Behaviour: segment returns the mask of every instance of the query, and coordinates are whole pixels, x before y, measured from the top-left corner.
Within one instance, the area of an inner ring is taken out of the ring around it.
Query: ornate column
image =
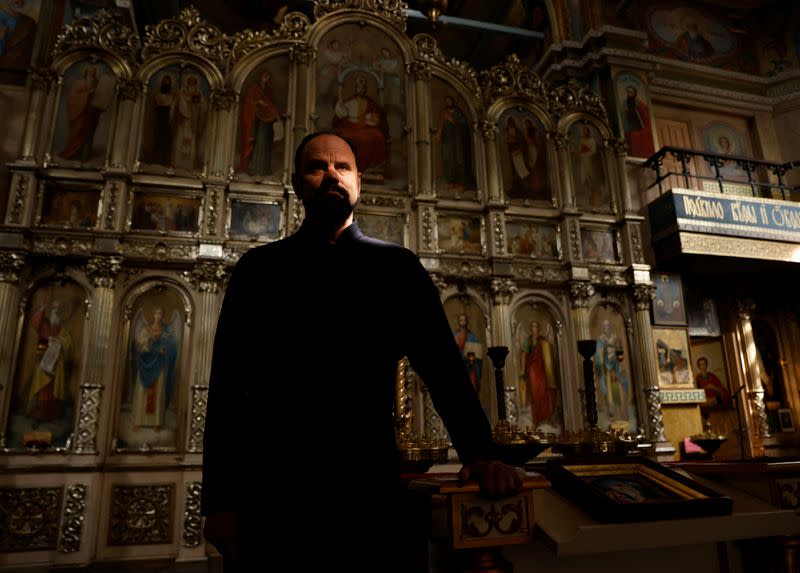
[[[502,192],[499,184],[500,176],[497,159],[496,137],[498,132],[498,129],[495,123],[484,120],[480,122],[480,128],[483,136],[485,149],[487,180],[489,201],[502,201]]]
[[[0,398],[1,400],[12,374],[9,370],[12,361],[12,355],[16,331],[15,319],[18,315],[17,305],[15,304],[17,288],[20,276],[25,264],[25,252],[0,251],[0,366]]]
[[[197,342],[194,355],[196,376],[192,388],[192,403],[188,450],[192,452],[201,452],[205,422],[207,393],[210,374],[214,334],[219,311],[218,296],[219,290],[228,272],[227,266],[219,262],[198,262],[193,269],[183,272],[183,277],[198,293],[199,302],[196,317],[196,331]]]
[[[309,116],[316,123],[316,117],[313,111],[307,108],[308,98],[307,88],[311,84],[305,79],[309,77],[309,67],[316,56],[315,50],[311,46],[304,44],[300,44],[293,46],[290,50],[290,60],[295,63],[297,72],[296,77],[300,80],[296,82],[295,113],[294,118],[287,116],[287,123],[293,120],[294,144],[295,148],[308,132],[306,120]],[[318,129],[314,123],[311,131],[315,131]]]
[[[585,340],[591,338],[589,321],[588,306],[589,300],[594,294],[594,287],[589,281],[570,281],[569,286],[570,290],[569,294],[573,311],[573,319],[575,326],[575,333],[578,340]]]
[[[554,142],[556,146],[559,168],[559,178],[561,190],[561,197],[562,205],[567,208],[574,207],[574,193],[572,188],[570,168],[571,163],[568,151],[568,146],[569,140],[566,134],[556,131],[551,131],[548,135]]]
[[[609,141],[614,150],[618,174],[619,187],[622,197],[622,207],[624,214],[632,211],[630,192],[626,170],[626,161],[628,146],[624,139],[616,138]]]
[[[494,335],[493,346],[505,346],[512,349],[511,357],[515,356],[511,326],[512,322],[510,304],[513,297],[518,291],[518,287],[512,279],[506,278],[493,278],[490,286],[492,294],[493,305],[492,320],[492,331]],[[506,369],[511,375],[506,377],[506,382],[503,396],[496,396],[497,400],[505,405],[507,421],[512,425],[516,425],[518,408],[517,397],[517,386],[513,383],[509,385],[508,380],[514,381],[520,379],[514,366],[515,360],[510,360],[511,364],[506,364]]]
[[[231,111],[235,106],[237,99],[237,94],[231,89],[217,89],[212,94],[212,102],[214,107],[216,119],[215,123],[216,127],[211,148],[207,165],[208,172],[211,177],[221,179],[225,178],[224,167],[229,155],[227,147],[229,141],[234,140],[229,135],[231,125],[236,123],[231,117]]]
[[[28,162],[34,161],[38,151],[36,147],[37,137],[40,132],[43,118],[43,106],[52,81],[56,75],[47,68],[35,68],[30,71],[29,76],[31,84],[31,90],[30,103],[27,111],[21,149],[21,160]]]
[[[418,193],[424,195],[432,195],[432,180],[430,134],[430,120],[429,99],[427,95],[427,88],[431,79],[431,72],[430,67],[427,63],[416,61],[410,65],[410,72],[413,76],[417,107],[415,132],[416,138],[415,144],[417,152],[417,177]]]
[[[636,342],[637,346],[636,350],[640,357],[643,373],[643,387],[646,399],[647,413],[647,438],[653,442],[666,442],[661,405],[658,372],[652,335],[649,314],[650,305],[655,295],[656,288],[651,284],[636,284],[633,288],[635,307],[634,319],[638,336]]]
[[[120,82],[118,89],[120,95],[115,134],[111,150],[110,163],[111,168],[124,168],[126,160],[126,154],[130,151],[131,143],[131,126],[135,115],[134,110],[136,102],[143,91],[143,83],[137,79],[127,79]]]
[[[748,427],[755,429],[752,446],[753,451],[764,450],[760,440],[771,436],[766,414],[764,399],[765,392],[761,382],[761,374],[756,345],[752,327],[751,317],[755,307],[754,302],[748,299],[736,300],[737,323],[742,349],[746,358],[746,387],[747,407],[743,408]]]
[[[75,453],[93,454],[97,452],[97,437],[102,393],[108,373],[105,367],[105,359],[108,353],[113,312],[113,302],[115,282],[123,261],[121,257],[114,256],[92,258],[87,262],[85,272],[94,287],[88,325],[88,335],[89,345],[86,360],[86,371],[80,387],[80,399],[78,423],[75,439]]]

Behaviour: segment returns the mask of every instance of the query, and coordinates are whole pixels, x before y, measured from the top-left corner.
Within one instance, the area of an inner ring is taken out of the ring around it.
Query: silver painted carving
[[[587,112],[607,121],[607,112],[601,97],[590,89],[585,83],[572,79],[565,84],[551,90],[549,94],[549,109],[557,118],[571,112]]]
[[[495,248],[498,254],[505,254],[505,237],[504,230],[505,226],[503,221],[503,217],[500,213],[496,213],[494,219]]]
[[[422,224],[423,244],[427,250],[433,250],[433,231],[434,227],[433,222],[433,213],[431,208],[425,207],[422,211]]]
[[[203,452],[204,429],[206,420],[206,414],[208,391],[208,386],[198,385],[191,386],[192,394],[192,399],[190,429],[188,451],[193,452]]]
[[[17,180],[17,185],[14,194],[14,200],[9,218],[10,222],[16,224],[20,223],[21,216],[25,201],[27,179],[26,176],[20,175]]]
[[[651,302],[655,297],[656,291],[656,287],[651,284],[638,284],[633,286],[633,293],[636,310],[649,310]]]
[[[762,390],[752,390],[747,392],[748,397],[752,411],[756,429],[760,438],[767,438],[771,436],[766,411],[764,400],[764,396],[765,392]]]
[[[510,304],[511,299],[518,290],[516,284],[512,279],[502,278],[493,278],[490,286],[494,301],[495,304]]]
[[[51,70],[48,68],[31,67],[28,76],[30,80],[33,90],[37,91],[48,92],[53,82],[58,76]]]
[[[289,57],[291,61],[296,63],[299,65],[303,65],[308,66],[313,62],[316,57],[316,51],[313,47],[306,44],[295,44],[289,50]]]
[[[516,395],[516,386],[505,386],[504,391],[507,421],[514,427],[518,422],[518,405]]]
[[[62,255],[87,255],[91,252],[92,246],[92,241],[86,239],[82,239],[57,235],[42,234],[34,236],[33,241],[33,252],[37,254]]]
[[[168,543],[172,542],[172,509],[175,484],[163,484],[161,485],[135,486],[113,486],[112,491],[108,544],[118,546]]]
[[[664,431],[663,417],[661,405],[660,389],[657,387],[645,388],[646,401],[648,416],[648,433],[647,437],[650,441],[657,442],[663,442],[667,441]]]
[[[108,199],[107,202],[105,228],[108,230],[113,229],[117,208],[118,182],[112,181],[107,190]]]
[[[61,536],[59,544],[59,551],[66,553],[72,553],[80,550],[82,529],[84,521],[84,515],[86,508],[86,502],[87,486],[83,484],[76,484],[67,488],[64,512],[62,521]]]
[[[486,261],[474,260],[469,261],[465,260],[456,260],[448,259],[442,261],[441,270],[447,275],[459,278],[470,278],[485,277],[491,273],[490,265]]]
[[[570,293],[570,297],[573,308],[587,308],[589,300],[594,294],[595,290],[593,285],[589,282],[585,281],[570,281],[569,285]]]
[[[399,198],[387,197],[383,196],[365,195],[361,195],[360,204],[366,206],[389,207],[404,209],[406,205],[406,200]]]
[[[186,489],[186,494],[184,518],[183,545],[188,548],[198,547],[202,542],[202,531],[201,524],[200,505],[202,486],[201,482],[192,482],[187,484]]]
[[[76,433],[74,452],[78,454],[97,454],[97,435],[102,394],[104,387],[99,384],[80,384],[80,403],[78,421],[78,425]]]
[[[220,110],[229,110],[236,106],[238,98],[235,91],[228,89],[219,89],[212,92],[212,101],[215,109]],[[222,177],[221,173],[219,177]]]
[[[58,538],[60,510],[63,490],[60,486],[51,488],[4,488],[0,489],[0,539],[0,552],[15,551],[56,550]]]

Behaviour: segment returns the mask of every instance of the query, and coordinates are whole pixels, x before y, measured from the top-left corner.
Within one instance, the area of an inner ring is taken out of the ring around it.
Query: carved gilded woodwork
[[[78,420],[75,436],[74,452],[80,454],[97,454],[98,427],[100,414],[100,410],[104,386],[100,384],[81,384],[80,389],[80,396]]]
[[[426,34],[418,34],[413,39],[413,43],[417,54],[420,59],[426,62],[437,64],[449,73],[453,75],[465,85],[469,93],[475,100],[480,100],[481,96],[481,89],[477,72],[468,64],[453,58],[449,58],[441,51],[435,38]]]
[[[488,108],[497,100],[504,97],[517,97],[535,102],[545,109],[549,107],[549,99],[550,95],[545,84],[534,70],[521,64],[517,54],[511,54],[507,58],[505,63],[494,66],[488,70],[480,72],[480,83],[485,104]]]
[[[194,385],[192,387],[190,427],[188,451],[193,452],[203,452],[203,447],[204,430],[206,419],[206,413],[208,394],[208,386]]]
[[[233,43],[232,38],[225,35],[216,27],[208,23],[202,19],[198,10],[190,6],[182,10],[177,17],[161,21],[156,26],[146,26],[142,50],[142,59],[149,60],[160,54],[171,52],[185,51],[210,61],[221,71],[226,69]]]
[[[57,546],[61,503],[63,492],[62,488],[0,488],[0,551],[18,551],[55,550]]]
[[[86,50],[87,48],[102,49],[114,54],[123,60],[132,68],[136,67],[140,49],[140,38],[134,31],[121,23],[119,14],[103,9],[93,14],[89,17],[78,19],[67,25],[57,37],[52,57],[56,60],[72,51]]]
[[[230,62],[231,68],[251,53],[285,40],[297,41],[303,39],[307,34],[310,28],[310,23],[306,15],[298,12],[288,12],[282,19],[277,29],[271,31],[265,30],[254,31],[249,29],[236,33],[231,40],[233,44],[230,56]]]
[[[107,544],[114,546],[129,546],[172,543],[173,513],[175,484],[164,484],[162,485],[130,486],[116,485],[112,487]]]
[[[567,83],[550,90],[549,95],[548,108],[551,114],[557,117],[561,117],[571,113],[588,113],[601,119],[607,124],[608,116],[605,105],[600,96],[585,84],[571,78]]]
[[[386,20],[399,30],[404,31],[406,27],[406,17],[405,10],[406,4],[401,0],[315,0],[314,5],[314,14],[317,19],[322,19],[328,15],[345,11],[361,11],[371,15],[376,15]]]
[[[0,282],[5,282],[13,284],[17,284],[19,280],[21,273],[25,266],[25,253],[12,251],[0,251]]]

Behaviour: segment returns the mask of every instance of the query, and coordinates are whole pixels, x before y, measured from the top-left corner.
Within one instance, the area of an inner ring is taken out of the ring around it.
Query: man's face
[[[463,328],[467,328],[468,324],[468,320],[466,316],[467,315],[462,314],[458,316],[458,323],[459,327]]]
[[[293,186],[296,194],[303,204],[309,216],[314,219],[336,224],[345,222],[352,213],[360,197],[361,176],[357,169],[354,155],[347,143],[335,135],[322,134],[308,142],[303,150],[300,172],[293,175]]]

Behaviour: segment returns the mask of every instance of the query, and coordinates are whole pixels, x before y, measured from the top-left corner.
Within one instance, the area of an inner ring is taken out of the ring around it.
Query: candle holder
[[[403,429],[396,429],[396,440],[401,466],[401,473],[407,474],[424,473],[435,463],[443,463],[447,461],[449,445],[444,438],[434,438],[428,435],[414,436],[408,433]]]
[[[596,351],[596,340],[579,340],[577,349],[583,358],[583,374],[586,415],[586,426],[579,432],[575,433],[567,432],[553,444],[553,451],[570,457],[605,455],[624,456],[638,448],[638,436],[620,431],[604,431],[597,426],[598,418],[593,366],[592,359]]]
[[[495,369],[495,379],[498,414],[498,422],[493,431],[493,439],[498,457],[504,462],[514,465],[522,465],[552,445],[551,437],[540,432],[529,429],[524,431],[508,421],[505,399],[504,366],[509,350],[506,346],[489,347],[487,352]]]
[[[714,454],[722,445],[727,439],[726,435],[717,433],[712,430],[710,420],[706,419],[704,422],[704,430],[702,433],[693,435],[689,438],[692,442],[701,447],[708,455],[708,459],[712,459]]]

